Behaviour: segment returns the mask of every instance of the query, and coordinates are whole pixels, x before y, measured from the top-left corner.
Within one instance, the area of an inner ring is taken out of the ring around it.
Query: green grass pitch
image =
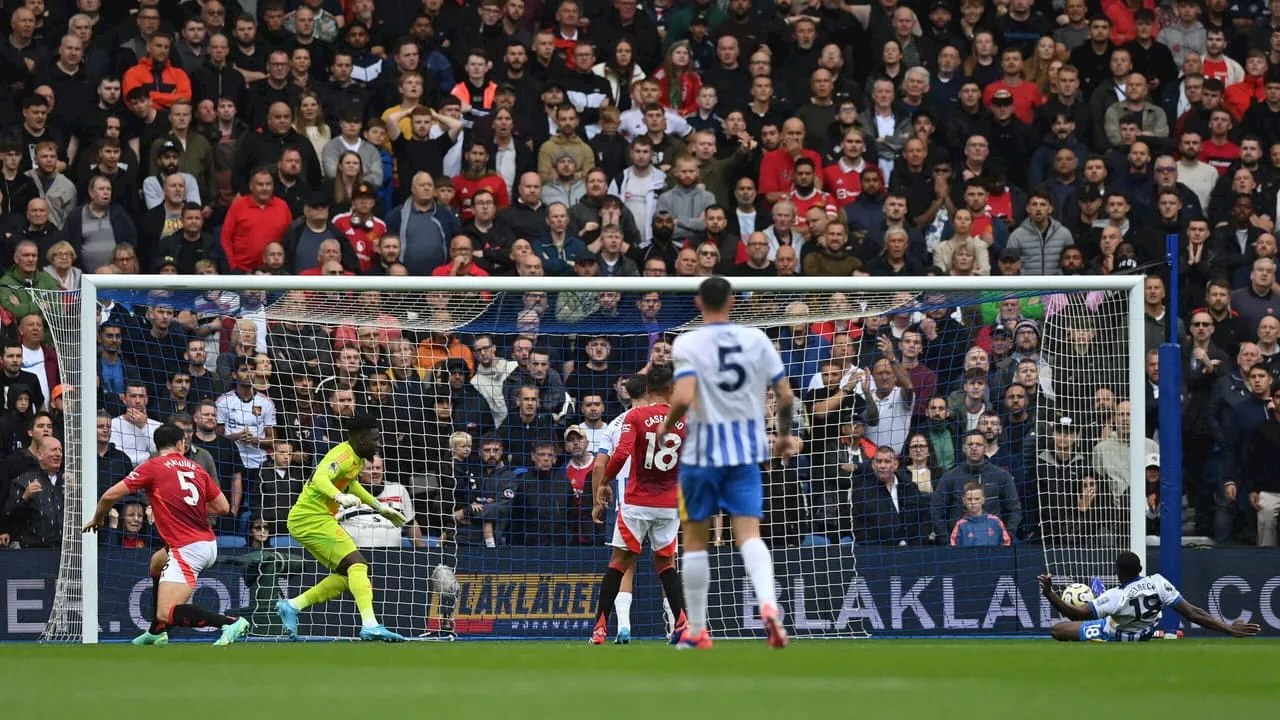
[[[1277,699],[1275,673],[1280,644],[1265,640],[1223,640],[1152,642],[1140,645],[1058,644],[1048,641],[798,641],[785,651],[770,650],[761,642],[720,642],[711,652],[678,652],[656,641],[622,647],[560,642],[361,644],[343,642],[298,644],[246,643],[222,649],[188,642],[155,649],[126,646],[0,646],[0,693],[7,718],[143,717],[295,720],[411,718],[587,718],[698,719],[912,718],[1182,718],[1240,720],[1274,715]]]

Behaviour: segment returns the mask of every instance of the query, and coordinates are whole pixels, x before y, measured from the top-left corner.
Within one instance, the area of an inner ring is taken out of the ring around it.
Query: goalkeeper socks
[[[678,623],[680,614],[684,609],[684,595],[679,572],[672,566],[662,571],[659,576],[665,594],[664,603],[665,609]]]
[[[182,604],[174,607],[170,614],[170,624],[185,627],[197,628],[212,627],[220,627],[234,623],[236,619],[232,617],[206,610],[194,604]]]
[[[322,603],[340,597],[348,588],[348,581],[346,577],[335,574],[331,574],[297,597],[289,600],[288,603],[297,610],[303,610],[310,606]]]
[[[706,628],[707,595],[710,583],[709,557],[706,551],[685,552],[682,577],[688,627],[690,637],[699,635]]]
[[[361,616],[363,628],[371,628],[379,625],[373,606],[373,588],[368,576],[368,565],[361,563],[350,566],[347,570],[348,585]]]
[[[774,583],[774,570],[770,551],[761,538],[755,537],[743,543],[740,550],[746,572],[751,581],[759,606],[777,606],[776,590]]]
[[[604,574],[601,580],[595,626],[607,628],[608,620],[621,596],[619,590],[624,573],[619,569],[611,565]]]
[[[625,629],[629,631],[631,626],[631,618],[630,614],[633,598],[633,593],[629,592],[619,592],[616,597],[613,603],[614,609],[617,613],[618,617],[618,627],[619,631]]]

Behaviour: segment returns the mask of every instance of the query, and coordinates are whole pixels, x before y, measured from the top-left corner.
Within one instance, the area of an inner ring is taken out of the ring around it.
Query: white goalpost
[[[669,341],[698,322],[692,298],[703,278],[490,277],[486,278],[86,275],[79,292],[34,292],[51,331],[67,386],[65,517],[54,605],[42,641],[91,643],[126,640],[142,625],[150,591],[145,564],[157,539],[123,524],[105,539],[80,535],[101,490],[99,412],[115,417],[130,400],[101,387],[100,327],[122,326],[121,357],[147,391],[148,413],[162,422],[175,413],[195,416],[201,433],[201,399],[241,393],[253,416],[239,419],[214,398],[219,431],[260,427],[272,416],[277,444],[206,440],[226,450],[217,467],[237,469],[239,482],[218,478],[242,514],[218,523],[220,563],[196,590],[205,603],[248,614],[262,637],[279,637],[268,608],[318,578],[319,567],[277,526],[322,450],[344,439],[341,422],[352,411],[374,413],[382,427],[383,456],[375,482],[393,494],[397,487],[417,519],[402,537],[359,513],[341,520],[369,556],[378,614],[389,628],[414,637],[587,638],[613,527],[590,522],[590,494],[577,479],[602,426],[625,406],[619,380],[669,359]],[[794,462],[767,467],[765,535],[773,549],[785,622],[799,638],[880,635],[1006,635],[1044,631],[1051,613],[1034,595],[1034,575],[1046,568],[1067,583],[1109,576],[1116,551],[1145,554],[1145,460],[1140,439],[1145,437],[1142,276],[868,278],[864,277],[733,278],[736,321],[765,328],[784,351],[805,449]],[[1011,530],[1009,547],[951,547],[965,489],[963,438],[1000,418],[990,468],[1008,468],[1012,499],[978,476],[988,508]],[[727,525],[714,539],[711,631],[718,637],[764,637]],[[635,623],[640,637],[660,635],[662,594],[649,563],[637,567]],[[304,614],[304,635],[352,637],[360,626],[352,603],[339,600]],[[898,480],[912,486],[885,506],[866,449],[889,444],[903,459]],[[252,356],[251,385],[215,355]],[[912,442],[927,438],[928,459],[911,465]],[[210,356],[204,364],[190,359],[193,339],[203,339]],[[946,400],[949,417],[931,417],[928,399]],[[209,381],[189,378],[193,364],[209,367]],[[888,338],[896,349],[887,363],[877,338]],[[1035,330],[1035,348],[1019,345],[1026,329]],[[260,522],[269,538],[254,540]]]

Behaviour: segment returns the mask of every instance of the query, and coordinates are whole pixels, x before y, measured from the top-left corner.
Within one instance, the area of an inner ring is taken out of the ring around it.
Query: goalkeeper
[[[334,516],[339,508],[352,508],[364,503],[400,528],[407,522],[397,510],[383,505],[358,483],[358,477],[367,460],[374,458],[379,449],[379,431],[375,419],[363,414],[354,417],[347,423],[348,439],[327,453],[303,488],[287,519],[289,534],[319,562],[331,571],[330,575],[294,599],[278,601],[276,608],[287,634],[296,640],[299,610],[340,597],[344,591],[350,590],[362,618],[361,640],[404,642],[404,637],[387,629],[378,622],[373,607],[373,589],[369,578],[367,561]]]

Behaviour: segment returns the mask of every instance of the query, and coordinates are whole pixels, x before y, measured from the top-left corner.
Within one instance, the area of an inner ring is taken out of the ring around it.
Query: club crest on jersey
[[[328,466],[329,471],[335,474],[337,474],[339,470],[339,463],[335,462],[330,462]]]
[[[508,488],[503,491],[503,497],[507,499],[513,499],[515,495],[514,489]]]
[[[261,406],[255,404],[252,409],[252,414],[256,417],[262,416],[263,410]]]

